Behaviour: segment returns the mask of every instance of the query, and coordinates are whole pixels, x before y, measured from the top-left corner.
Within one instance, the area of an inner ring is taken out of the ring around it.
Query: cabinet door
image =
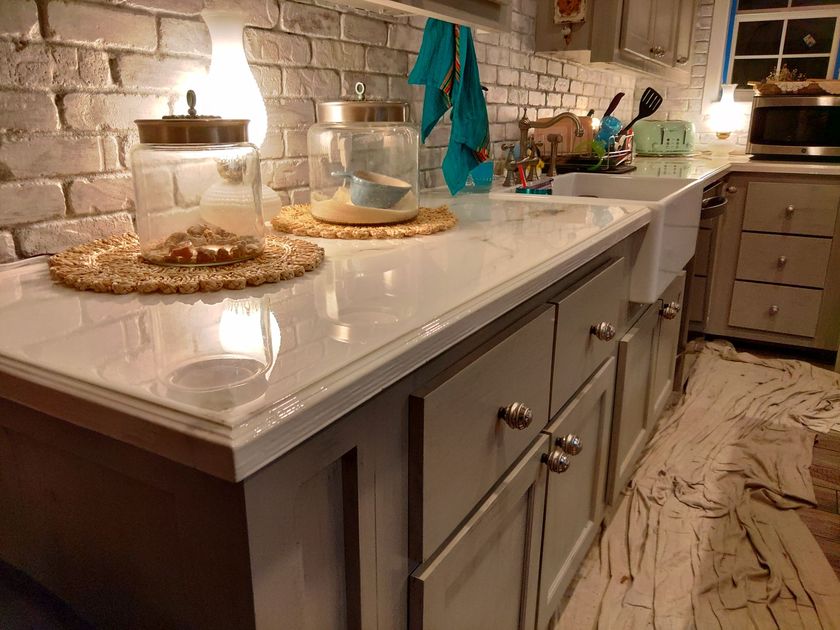
[[[609,503],[616,504],[621,491],[631,476],[636,462],[647,441],[653,418],[649,412],[651,405],[650,397],[653,367],[657,348],[659,312],[658,305],[651,305],[637,322],[619,342],[614,415],[611,437],[610,462],[607,486],[607,499]]]
[[[540,541],[543,520],[547,469],[543,461],[548,449],[548,436],[541,435],[454,536],[426,563],[417,569],[410,579],[410,630],[533,630],[535,621],[539,565]]]
[[[679,10],[676,25],[674,52],[674,56],[673,60],[676,67],[685,67],[688,63],[691,57],[693,37],[696,0],[679,0]]]
[[[654,7],[655,18],[654,22],[652,46],[648,53],[653,59],[666,65],[673,65],[675,57],[675,40],[679,10],[677,3],[672,0],[656,0]]]
[[[547,630],[552,627],[553,616],[569,583],[599,530],[604,512],[609,439],[612,416],[616,361],[611,356],[549,426],[553,451],[548,461],[563,454],[565,436],[576,436],[582,449],[577,453],[566,445],[568,468],[563,472],[549,472],[542,551],[537,630]]]
[[[622,10],[622,20],[621,47],[628,52],[645,57],[651,57],[650,49],[654,46],[654,32],[656,15],[655,8],[657,4],[656,0],[625,0]]]
[[[659,337],[653,373],[652,396],[652,421],[654,422],[667,403],[674,386],[674,372],[679,340],[680,324],[683,313],[682,305],[685,274],[683,273],[671,283],[662,296],[659,312]],[[673,318],[668,318],[672,312],[666,307],[670,305],[676,305],[678,311]]]
[[[372,5],[380,6],[399,11],[440,19],[446,21],[492,29],[504,32],[510,30],[512,0],[350,0],[345,3],[365,7]]]

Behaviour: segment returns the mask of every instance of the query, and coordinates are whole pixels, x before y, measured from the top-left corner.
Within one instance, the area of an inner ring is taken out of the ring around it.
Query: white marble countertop
[[[448,203],[459,219],[458,227],[445,233],[402,240],[368,241],[316,240],[327,252],[320,268],[291,281],[238,291],[188,295],[106,295],[80,292],[53,284],[44,258],[0,266],[0,380],[7,374],[114,409],[139,422],[97,422],[92,429],[154,451],[173,453],[171,449],[158,449],[161,429],[216,446],[229,460],[229,478],[240,480],[275,459],[414,369],[647,224],[650,212],[642,206],[624,208],[600,205],[532,205],[488,200],[486,195],[458,195],[430,192],[422,200],[425,206]],[[711,179],[741,165],[727,159],[639,159],[636,174]],[[220,387],[215,392],[190,389],[198,378]],[[183,367],[200,359],[212,359],[204,370]],[[232,352],[240,357],[238,363],[212,361]],[[224,386],[244,374],[251,375],[236,386]]]

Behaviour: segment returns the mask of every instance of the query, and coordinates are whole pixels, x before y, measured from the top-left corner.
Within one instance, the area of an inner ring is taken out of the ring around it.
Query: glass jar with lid
[[[247,142],[247,121],[195,115],[195,93],[190,91],[187,98],[190,108],[188,116],[168,116],[161,119],[136,121],[141,142],[131,151],[131,165],[134,185],[137,224],[141,253],[146,261],[161,265],[184,266],[229,264],[255,257],[263,251],[265,229],[261,206],[261,184],[258,150]]]
[[[405,101],[365,100],[365,85],[359,81],[355,88],[357,99],[322,103],[317,104],[317,123],[310,127],[308,134],[310,185],[310,212],[318,219],[337,223],[358,224],[394,223],[414,218],[418,212],[419,170],[419,128],[410,122],[410,107]]]

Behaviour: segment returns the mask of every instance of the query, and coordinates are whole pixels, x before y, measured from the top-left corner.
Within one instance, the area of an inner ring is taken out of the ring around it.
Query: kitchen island
[[[1,559],[26,571],[96,624],[126,627],[395,628],[410,626],[434,628],[475,611],[474,598],[503,585],[510,588],[474,620],[510,609],[546,628],[559,590],[603,519],[607,477],[628,466],[607,460],[609,451],[622,448],[618,430],[611,430],[613,391],[628,410],[635,402],[627,357],[639,357],[654,380],[673,366],[674,338],[660,307],[628,303],[626,280],[650,216],[645,206],[540,205],[428,192],[424,205],[449,204],[460,224],[447,233],[398,241],[318,241],[327,253],[322,267],[292,281],[234,292],[166,296],[85,294],[52,284],[43,259],[0,268],[0,550]],[[545,459],[559,471],[562,454],[553,449],[554,434],[574,425],[587,444],[570,469],[588,475],[576,481],[583,520],[567,541],[543,539],[542,519],[561,518],[544,499],[560,492],[547,478]],[[204,371],[201,392],[170,377],[180,363],[200,360],[206,338],[216,341],[205,349],[211,362],[222,350],[242,353],[261,366],[250,372]],[[712,180],[732,168],[728,161],[680,160],[681,177]],[[490,542],[493,551],[481,556],[501,581],[489,580],[476,554]],[[475,433],[473,408],[492,423]],[[441,585],[463,582],[468,592],[458,597]],[[646,165],[673,163],[640,160],[638,174],[651,175]],[[496,627],[521,627],[520,617]]]

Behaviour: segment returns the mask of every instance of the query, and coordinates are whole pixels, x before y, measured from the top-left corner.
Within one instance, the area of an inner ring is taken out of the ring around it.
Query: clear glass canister
[[[264,228],[261,207],[261,185],[258,150],[247,142],[247,120],[232,120],[204,117],[173,117],[160,120],[137,120],[141,143],[131,151],[131,164],[134,184],[137,224],[141,253],[148,262],[162,265],[185,266],[227,264],[255,257],[264,250]]]
[[[419,168],[419,128],[411,122],[408,102],[364,100],[364,84],[358,83],[355,88],[358,99],[318,103],[318,122],[310,127],[308,137],[311,214],[319,219],[339,223],[362,224],[390,223],[412,219],[418,212]]]

